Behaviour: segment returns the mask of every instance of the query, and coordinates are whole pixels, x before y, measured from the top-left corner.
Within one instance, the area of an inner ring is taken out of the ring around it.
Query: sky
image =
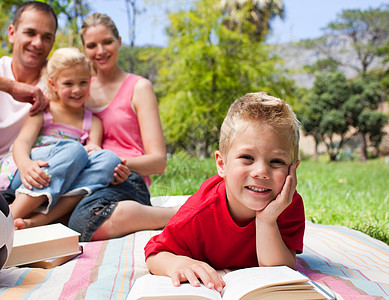
[[[389,4],[389,0],[283,0],[285,8],[285,16],[284,20],[277,18],[272,22],[273,31],[268,39],[268,43],[280,43],[320,37],[323,33],[322,28],[332,21],[345,9],[358,9],[365,10],[369,8],[377,8],[382,4]],[[165,32],[165,28],[168,24],[168,21],[166,12],[171,5],[169,1],[158,1],[164,3],[156,5],[157,1],[137,0],[137,4],[142,10],[140,14],[136,16],[136,34],[135,45],[140,46],[152,45],[157,46],[166,46],[168,42]],[[91,11],[105,13],[109,15],[114,21],[122,38],[124,44],[129,44],[128,31],[128,24],[126,11],[125,0],[96,0],[90,1]]]

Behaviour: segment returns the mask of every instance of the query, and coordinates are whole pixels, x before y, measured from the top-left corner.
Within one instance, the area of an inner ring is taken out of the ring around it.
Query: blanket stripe
[[[303,254],[298,256],[298,269],[316,282],[326,286],[336,293],[337,299],[376,299],[389,298],[389,246],[383,243],[359,232],[345,227],[314,224],[307,221],[307,228],[309,232],[305,237]]]
[[[151,237],[161,231],[142,231],[122,238],[96,242],[85,243],[83,254],[69,262],[50,270],[13,267],[0,271],[0,299],[73,299],[77,300],[114,299],[125,299],[134,281],[148,272],[144,259],[144,246]],[[364,299],[389,299],[389,246],[362,233],[345,227],[315,224],[307,221],[304,242],[304,253],[297,255],[297,269],[336,296],[339,300]]]

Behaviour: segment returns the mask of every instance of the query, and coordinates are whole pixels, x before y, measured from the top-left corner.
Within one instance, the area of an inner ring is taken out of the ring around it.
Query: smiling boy
[[[188,281],[195,286],[199,285],[201,280],[208,288],[214,288],[220,292],[225,284],[222,278],[214,269],[285,265],[292,268],[296,267],[296,253],[302,253],[305,224],[304,208],[301,196],[296,191],[299,142],[299,122],[290,107],[282,100],[263,93],[252,93],[240,98],[232,104],[222,125],[220,133],[219,150],[215,154],[218,175],[213,176],[204,182],[197,193],[190,197],[168,224],[160,235],[153,237],[145,247],[146,262],[151,273],[170,276],[174,285],[178,286],[181,282]]]

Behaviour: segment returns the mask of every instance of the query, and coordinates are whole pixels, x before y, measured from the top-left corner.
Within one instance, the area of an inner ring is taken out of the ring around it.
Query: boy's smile
[[[240,223],[251,220],[256,217],[256,212],[265,209],[269,203],[275,199],[282,189],[292,161],[291,156],[292,147],[289,138],[280,132],[267,128],[259,123],[247,123],[246,128],[242,128],[235,136],[227,153],[223,155],[219,152],[216,152],[216,161],[219,175],[224,178],[226,185],[227,200],[230,213],[235,222]]]

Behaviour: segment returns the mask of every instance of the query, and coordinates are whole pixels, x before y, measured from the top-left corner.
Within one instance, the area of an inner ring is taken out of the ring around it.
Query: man
[[[6,154],[20,130],[25,118],[28,113],[33,114],[44,109],[48,103],[41,90],[42,84],[40,81],[42,68],[44,67],[48,55],[55,41],[55,33],[58,25],[56,16],[52,8],[45,3],[30,1],[19,6],[15,12],[13,22],[8,29],[8,37],[10,42],[13,46],[12,54],[12,58],[5,56],[0,59],[0,144],[0,159]]]
[[[46,62],[47,57],[53,46],[55,39],[55,35],[58,24],[56,15],[52,8],[47,4],[35,1],[30,1],[20,5],[15,12],[13,22],[8,29],[8,37],[10,42],[13,46],[12,57],[5,56],[0,58],[0,159],[8,152],[10,147],[18,134],[28,113],[33,114],[43,110],[48,105],[48,101],[42,92],[43,82],[41,82],[41,72]],[[3,194],[7,200],[13,201],[13,191],[9,190]],[[48,164],[41,161],[41,166]]]

